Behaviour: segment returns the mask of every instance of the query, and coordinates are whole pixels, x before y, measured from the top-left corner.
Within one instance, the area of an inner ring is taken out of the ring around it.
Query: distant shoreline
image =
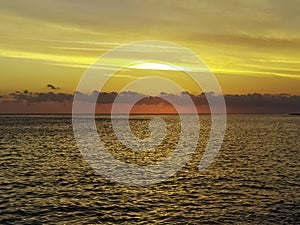
[[[0,116],[44,116],[72,116],[72,114],[70,113],[0,113]],[[300,113],[226,113],[229,115],[293,115],[300,116]],[[133,113],[129,115],[179,115],[176,113],[156,113],[158,114],[152,113]],[[86,116],[96,115],[94,116],[108,116],[112,114],[87,114],[81,113],[83,114],[75,114],[79,116],[81,115]],[[198,115],[210,115],[210,113],[198,113]],[[181,115],[194,115],[191,113],[185,113]],[[123,113],[119,113],[121,114],[115,114],[118,115],[127,115]]]

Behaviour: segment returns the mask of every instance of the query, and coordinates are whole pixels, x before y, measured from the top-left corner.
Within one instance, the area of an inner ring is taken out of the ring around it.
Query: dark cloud
[[[236,95],[229,94],[224,96],[228,112],[270,113],[300,113],[300,96],[285,94],[266,94],[252,93],[254,94]],[[96,100],[98,104],[112,104],[118,95],[122,96],[120,102],[125,104],[130,102],[138,96],[141,100],[136,104],[143,105],[156,105],[158,104],[171,105],[165,98],[183,106],[189,104],[185,101],[187,94],[197,106],[208,106],[207,98],[217,103],[222,97],[211,93],[203,93],[199,95],[193,95],[187,92],[183,92],[178,95],[165,93],[161,92],[159,96],[149,96],[134,92],[99,92],[95,91],[91,95],[79,92],[75,92],[79,100],[85,102],[93,102]],[[10,101],[32,103],[55,102],[61,103],[66,102],[72,103],[74,94],[46,92],[48,93],[39,92],[33,93],[26,90],[22,92],[17,91],[9,95]]]
[[[119,95],[120,99],[119,103],[128,103],[132,102],[133,99],[140,98],[144,98],[148,97],[148,96],[135,92],[127,91],[129,92],[119,92],[121,93],[113,92],[101,92],[95,91],[91,93],[93,94],[88,95],[80,92],[76,92],[76,96],[78,100],[88,102],[93,102],[97,101],[98,104],[112,104],[115,100],[118,95]]]
[[[259,113],[263,112],[268,113],[283,113],[296,112],[300,112],[300,96],[291,95],[287,94],[265,94],[253,93],[255,94],[239,95],[225,95],[226,104],[229,109],[234,107],[238,109],[244,109],[249,112],[253,113],[257,112]]]
[[[73,99],[73,95],[71,94],[64,93],[60,93],[46,92],[48,93],[40,92],[33,93],[31,92],[25,91],[22,93],[17,91],[15,92],[10,94],[9,96],[15,101],[25,102],[29,103],[33,103],[52,102],[71,102]]]
[[[61,88],[55,86],[52,84],[48,83],[47,86],[49,88],[52,90],[57,90]]]

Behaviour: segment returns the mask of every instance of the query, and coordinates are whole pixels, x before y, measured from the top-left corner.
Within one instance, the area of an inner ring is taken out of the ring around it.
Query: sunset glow
[[[249,1],[215,1],[211,2],[189,1],[185,4],[180,1],[92,1],[88,2],[74,1],[38,1],[30,0],[25,2],[13,0],[0,2],[0,24],[2,31],[0,46],[0,62],[1,66],[0,87],[0,102],[6,101],[11,98],[10,93],[28,91],[33,93],[50,91],[73,94],[82,76],[88,67],[99,57],[109,51],[123,44],[144,40],[158,40],[172,42],[189,49],[202,59],[217,77],[224,94],[247,94],[251,93],[270,94],[283,94],[300,95],[300,38],[299,24],[300,19],[298,10],[300,6],[297,1]],[[121,90],[123,85],[138,78],[154,74],[165,77],[172,76],[174,81],[184,86],[187,91],[199,95],[199,89],[183,75],[184,72],[203,71],[203,69],[186,61],[184,56],[176,55],[178,48],[166,48],[160,45],[158,49],[162,52],[174,53],[181,63],[174,66],[165,64],[161,62],[137,62],[133,65],[130,58],[110,58],[104,66],[117,67],[125,62],[130,64],[127,69],[123,69],[113,76],[110,81],[112,85],[106,85],[103,91],[112,92]],[[141,45],[139,49],[130,49],[127,51],[150,51]],[[53,90],[46,87],[49,83],[60,88]]]

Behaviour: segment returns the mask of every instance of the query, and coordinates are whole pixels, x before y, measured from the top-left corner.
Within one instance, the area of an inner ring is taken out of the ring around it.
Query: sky
[[[185,1],[175,0],[148,0],[144,1],[134,0],[88,0],[84,1],[76,0],[11,0],[0,2],[0,64],[1,68],[0,83],[0,95],[4,100],[11,93],[27,90],[32,93],[41,92],[50,92],[72,94],[76,89],[78,83],[88,67],[100,56],[119,45],[137,41],[150,40],[160,40],[174,43],[189,49],[202,59],[216,76],[224,94],[232,94],[245,95],[250,93],[271,94],[275,95],[280,94],[300,95],[300,1],[296,0],[217,0],[207,1],[189,0]],[[144,76],[155,71],[150,71],[144,67],[138,67],[128,71],[119,71],[119,75],[123,75],[122,83],[117,75],[105,89],[106,93],[120,90],[120,85],[133,80],[141,74]],[[161,71],[161,67],[153,66],[156,72],[163,72],[167,75],[172,77],[174,81],[185,85],[185,89],[194,94],[199,94],[189,81],[181,79],[185,76],[176,76],[181,71]],[[110,60],[116,67],[120,64],[119,58]],[[152,83],[148,86],[156,86]]]

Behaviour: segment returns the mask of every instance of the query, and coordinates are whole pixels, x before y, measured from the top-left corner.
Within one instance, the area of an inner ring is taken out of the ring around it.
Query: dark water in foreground
[[[195,158],[190,163],[174,176],[162,183],[145,187],[129,187],[110,182],[95,173],[83,159],[76,145],[72,131],[71,119],[64,117],[25,117],[21,118],[11,117],[0,117],[0,224],[150,224],[154,223],[161,224],[300,224],[300,117],[280,115],[229,115],[227,133],[221,151],[211,166],[206,171],[198,172],[197,164],[207,140],[207,133],[209,129],[209,116],[200,116],[204,125]],[[110,121],[105,119],[98,119],[97,124],[104,129],[99,130],[100,136],[107,135],[106,146],[112,146],[115,142],[113,135],[109,135],[110,129]],[[147,121],[141,116],[136,116],[131,122],[135,133],[139,136],[147,135]],[[175,143],[178,135],[176,129],[169,132],[170,143]],[[164,116],[170,126],[176,123],[176,118],[172,116]],[[127,161],[117,152],[111,152],[122,160]]]

